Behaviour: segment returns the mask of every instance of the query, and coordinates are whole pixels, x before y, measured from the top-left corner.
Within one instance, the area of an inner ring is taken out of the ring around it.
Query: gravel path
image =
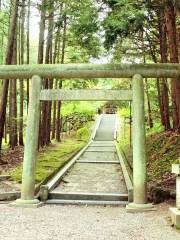
[[[167,221],[168,205],[166,204],[158,205],[158,211],[138,214],[126,213],[125,208],[121,207],[74,206],[61,206],[63,205],[55,206],[47,206],[37,209],[30,209],[12,208],[5,204],[0,204],[0,239],[5,240],[64,240],[92,240],[96,239],[101,240],[180,240],[180,232],[178,232],[174,229],[170,227],[170,223]]]

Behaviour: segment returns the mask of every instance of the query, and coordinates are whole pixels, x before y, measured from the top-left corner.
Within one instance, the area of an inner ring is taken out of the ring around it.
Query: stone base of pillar
[[[180,210],[177,208],[171,208],[170,207],[169,212],[172,222],[172,224],[179,229],[180,227]]]
[[[126,207],[127,212],[133,213],[142,212],[151,211],[155,211],[156,209],[153,204],[143,204],[129,203]]]
[[[37,199],[29,200],[17,199],[17,200],[9,204],[9,206],[14,207],[30,208],[37,208],[42,206],[43,205],[45,204],[41,202]]]

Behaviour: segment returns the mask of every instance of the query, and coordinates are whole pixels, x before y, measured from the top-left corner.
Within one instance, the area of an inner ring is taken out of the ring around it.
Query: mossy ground
[[[40,152],[38,155],[37,163],[36,178],[36,183],[38,183],[45,179],[49,175],[58,168],[64,165],[71,157],[74,153],[82,148],[86,143],[86,141],[84,141],[78,140],[74,135],[70,137],[65,138],[67,139],[63,139],[61,143],[56,143],[52,144],[48,147]],[[22,164],[21,164],[15,168],[8,171],[8,172],[13,180],[20,183],[21,182],[22,172]]]
[[[155,129],[147,130],[146,147],[147,153],[147,170],[148,182],[151,183],[159,183],[161,184],[162,182],[172,178],[173,176],[171,173],[171,169],[172,163],[175,163],[179,161],[180,155],[180,134],[171,131],[165,132],[161,130],[163,129],[156,126],[155,125]],[[124,134],[119,138],[119,145],[124,151],[127,157],[132,164],[132,147],[130,147],[129,138],[129,126],[127,123],[126,126],[125,130],[123,129]],[[173,182],[174,184],[174,179]]]
[[[180,134],[178,134],[170,131],[168,132],[163,132],[154,134],[147,137],[147,146],[148,166],[147,164],[148,170],[148,177],[151,182],[155,179],[160,181],[161,180],[165,180],[165,178],[168,178],[168,175],[171,174],[171,167],[173,163],[177,163],[179,161],[180,153]]]
[[[65,136],[60,143],[54,142],[49,146],[41,150],[38,154],[36,173],[36,183],[40,183],[42,181],[52,173],[56,170],[65,165],[71,158],[74,154],[76,152],[85,146],[90,136],[91,132],[91,128],[93,124],[93,122],[88,122],[82,129],[82,133],[86,128],[86,133],[83,137],[79,137],[79,136],[78,132],[70,135]],[[22,173],[22,162],[17,166],[13,167],[6,171],[5,174],[6,174],[10,175],[12,180],[21,183]],[[21,156],[24,153],[22,152]],[[80,130],[77,131],[81,131],[81,128]]]

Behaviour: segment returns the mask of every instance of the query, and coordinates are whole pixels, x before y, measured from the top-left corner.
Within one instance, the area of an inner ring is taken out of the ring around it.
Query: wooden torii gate
[[[133,203],[128,204],[127,208],[139,210],[145,209],[149,209],[153,206],[147,203],[147,190],[146,186],[147,182],[146,177],[146,161],[145,138],[145,125],[144,102],[144,91],[143,78],[174,78],[180,76],[180,68],[179,64],[141,64],[127,65],[119,64],[115,65],[109,64],[70,64],[65,65],[44,65],[0,66],[0,79],[28,79],[32,78],[32,82],[27,123],[23,168],[22,181],[21,198],[15,201],[14,205],[21,206],[39,206],[39,200],[34,198],[35,182],[35,175],[39,129],[40,109],[40,101],[59,100],[65,101],[88,100],[123,100],[132,101],[133,105],[133,186],[134,190],[133,195]],[[132,90],[49,90],[41,90],[41,78],[47,78],[51,79],[56,78],[64,78],[68,79],[77,78],[132,78]]]

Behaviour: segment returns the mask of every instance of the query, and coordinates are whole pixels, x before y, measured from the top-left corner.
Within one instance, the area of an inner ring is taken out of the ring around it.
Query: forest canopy
[[[40,64],[95,63],[179,63],[180,53],[180,4],[178,0],[150,0],[146,1],[122,0],[64,0],[60,1],[54,0],[41,0],[37,1],[31,0],[0,0],[0,64]],[[14,78],[14,81],[0,80],[0,148],[5,138],[11,148],[24,144],[24,131],[26,124],[31,83],[29,79],[20,80]],[[146,102],[146,111],[147,127],[152,128],[156,123],[161,124],[164,130],[180,131],[180,79],[171,79],[163,78],[159,79],[144,79]],[[73,112],[79,104],[59,102],[44,102],[41,106],[41,117],[39,143],[41,147],[49,145],[53,138],[60,142],[61,121],[67,105],[68,112]],[[131,87],[131,81],[119,79],[114,81],[109,79],[99,80],[95,79],[85,81],[81,79],[70,81],[66,79],[43,79],[43,89],[59,89],[66,88],[71,89],[94,88],[127,89]],[[99,105],[93,103],[94,111],[88,105],[82,111],[88,113],[88,107],[93,115]],[[128,108],[129,104],[117,104]]]

